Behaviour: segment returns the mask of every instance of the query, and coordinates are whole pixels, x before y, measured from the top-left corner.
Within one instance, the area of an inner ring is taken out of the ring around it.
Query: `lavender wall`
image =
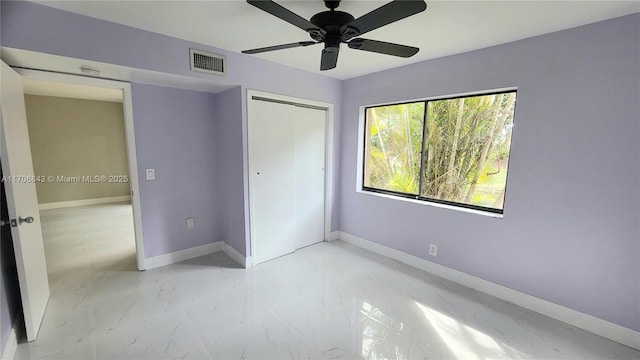
[[[235,131],[242,131],[239,135],[246,150],[246,89],[252,89],[331,103],[335,104],[336,124],[340,121],[342,92],[341,81],[257,58],[130,27],[88,17],[25,1],[2,1],[1,46],[102,62],[178,75],[201,78],[216,82],[241,86],[241,116],[234,121],[241,121],[241,127],[235,126]],[[227,56],[228,71],[225,77],[211,75],[189,71],[188,48],[197,48]],[[336,195],[334,196],[332,228],[338,230],[339,212]],[[334,160],[337,166],[339,150],[339,131],[337,127],[335,137]],[[248,200],[243,196],[237,200],[235,191],[234,200],[229,202],[241,201],[246,205]],[[334,183],[338,183],[338,171],[334,171]],[[244,173],[248,165],[241,158]],[[245,248],[248,256],[249,247],[245,241]],[[248,188],[245,178],[243,191]],[[241,222],[246,225],[244,215]]]
[[[218,174],[219,184],[218,190],[220,199],[219,206],[221,214],[221,222],[222,240],[242,254],[248,254],[249,247],[245,240],[244,204],[243,155],[242,118],[242,90],[240,86],[217,94],[216,113],[216,120],[218,124],[218,128],[216,141],[217,145],[218,167],[223,170]]]
[[[85,59],[240,85],[217,96],[195,92],[133,84],[134,117],[141,179],[145,167],[156,167],[158,179],[154,182],[140,181],[146,253],[148,257],[223,239],[239,251],[248,254],[247,242],[236,241],[243,233],[245,204],[246,177],[240,176],[238,166],[244,174],[247,165],[238,152],[224,153],[242,143],[241,151],[246,151],[246,88],[334,103],[336,107],[336,161],[340,162],[339,202],[334,209],[333,227],[426,258],[428,242],[440,244],[439,256],[433,261],[640,331],[640,253],[638,220],[640,216],[639,173],[640,137],[638,99],[639,14],[457,56],[439,59],[342,82],[247,56],[22,1],[2,1],[1,41],[3,46]],[[497,88],[518,85],[519,92],[504,220],[391,200],[355,193],[358,106],[369,104]],[[229,71],[225,78],[190,72],[187,53],[190,46],[227,55]],[[196,216],[196,230],[187,232],[183,222],[187,216]],[[211,223],[197,214],[210,214]],[[242,193],[235,187],[243,181]],[[219,204],[236,206],[227,210]]]
[[[333,103],[339,108],[341,97],[341,81],[258,58],[122,25],[64,11],[46,6],[25,1],[2,1],[1,46],[102,62],[178,75],[201,78],[220,83],[240,85],[245,88]],[[189,71],[189,48],[197,48],[227,56],[227,73],[224,77]]]
[[[156,256],[221,240],[219,199],[217,189],[220,176],[223,172],[217,164],[216,123],[216,95],[207,93],[132,83],[133,113],[137,152],[143,232],[146,257]],[[145,180],[145,168],[155,168],[157,180],[149,181]],[[185,219],[194,216],[196,225],[193,229],[186,229]]]
[[[238,85],[295,96],[304,96],[317,101],[339,102],[340,81],[251,56],[203,45],[172,37],[73,13],[26,1],[2,1],[2,46],[108,63],[137,68],[206,79],[216,82]],[[227,73],[224,77],[189,71],[189,48],[197,48],[227,56]]]
[[[640,143],[640,80],[640,15],[636,14],[612,20],[490,48],[434,60],[345,81],[343,103],[340,216],[341,230],[505,286],[636,330],[640,330],[640,169],[639,165]],[[363,105],[485,90],[513,86],[519,87],[504,213],[503,219],[376,197],[355,192],[356,177],[358,110]],[[438,258],[428,256],[428,243],[439,244]]]

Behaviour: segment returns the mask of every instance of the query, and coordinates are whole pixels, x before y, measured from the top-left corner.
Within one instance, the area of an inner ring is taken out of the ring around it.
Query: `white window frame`
[[[431,97],[392,101],[380,103],[367,104],[359,107],[358,120],[358,128],[357,137],[358,141],[356,183],[355,193],[370,196],[374,196],[383,199],[399,201],[433,207],[476,214],[499,219],[504,218],[504,214],[452,205],[418,199],[415,199],[370,191],[364,188],[363,180],[364,166],[365,116],[366,108],[393,105],[400,103],[424,102],[461,97],[477,96],[488,95],[493,93],[510,92],[517,92],[517,87],[500,88],[462,93],[435,96]]]

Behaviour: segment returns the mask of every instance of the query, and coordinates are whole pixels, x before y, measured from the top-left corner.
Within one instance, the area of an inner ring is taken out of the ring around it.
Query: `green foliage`
[[[420,190],[420,171],[424,172],[421,196],[492,207],[498,201],[506,181],[506,164],[508,160],[515,99],[514,93],[429,101],[423,102],[367,108],[367,144],[365,172],[365,186],[417,195]],[[423,155],[422,150],[425,109],[427,126]]]
[[[398,173],[393,174],[392,178],[387,185],[390,190],[398,191],[399,192],[413,194],[417,194],[419,190],[419,179],[416,179],[415,174]]]
[[[365,177],[365,185],[371,187],[414,194],[418,194],[419,184],[420,162],[422,143],[422,134],[424,110],[424,103],[405,104],[378,107],[368,109],[367,113],[368,157],[368,163],[366,169],[369,175]]]

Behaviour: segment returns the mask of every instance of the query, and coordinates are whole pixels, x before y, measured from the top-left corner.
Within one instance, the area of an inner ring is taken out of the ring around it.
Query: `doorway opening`
[[[71,281],[93,279],[114,271],[136,271],[135,235],[130,192],[122,90],[101,88],[51,82],[24,78],[24,93],[30,144],[37,192],[50,287],[53,292],[61,285]]]
[[[144,254],[142,242],[140,209],[131,105],[130,85],[126,83],[31,70],[23,70],[25,104],[35,178],[40,180],[36,184],[49,282],[52,292],[78,282],[91,281],[113,272],[144,270]]]

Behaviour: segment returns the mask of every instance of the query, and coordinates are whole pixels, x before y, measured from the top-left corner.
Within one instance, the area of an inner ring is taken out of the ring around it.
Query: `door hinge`
[[[0,220],[0,226],[6,226],[17,227],[18,225],[16,219],[12,219],[10,220]]]

